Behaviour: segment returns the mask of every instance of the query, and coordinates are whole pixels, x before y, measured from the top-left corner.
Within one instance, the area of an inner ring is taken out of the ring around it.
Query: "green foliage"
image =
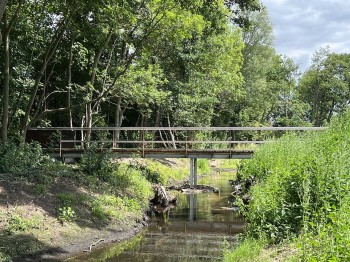
[[[107,195],[105,194],[100,196],[92,203],[91,210],[92,215],[97,218],[101,220],[106,220],[112,218],[118,220],[126,219],[131,217],[134,218],[139,217],[142,212],[142,208],[140,204],[136,200],[125,197],[123,198],[112,195]]]
[[[94,176],[97,177],[103,181],[108,181],[110,175],[113,171],[113,166],[111,162],[110,161],[110,157],[109,152],[103,149],[99,150],[97,146],[97,145],[94,144],[89,147],[82,156],[80,164],[83,171],[85,173],[90,176]],[[101,151],[103,152],[98,152]]]
[[[74,194],[70,193],[62,193],[58,195],[58,199],[60,200],[60,206],[57,211],[57,219],[61,222],[69,222],[73,221],[77,218],[77,214],[76,213],[72,207],[77,201],[76,202],[76,197]]]
[[[258,182],[251,190],[252,200],[247,210],[243,211],[247,221],[247,235],[254,237],[265,237],[271,242],[277,242],[299,236],[301,249],[304,261],[344,261],[350,258],[349,249],[350,241],[347,231],[347,226],[349,222],[349,193],[350,185],[349,181],[350,169],[348,164],[350,143],[350,112],[336,118],[329,130],[316,134],[310,134],[287,136],[275,143],[270,143],[261,147],[252,160],[244,163],[239,173],[244,177],[251,175],[255,176]]]
[[[75,203],[75,195],[74,195],[71,193],[60,193],[58,196],[59,201],[62,206],[67,206],[71,205]]]
[[[224,256],[223,261],[226,262],[241,262],[258,261],[258,258],[262,251],[265,245],[265,243],[263,240],[259,240],[248,238],[241,242],[236,248],[231,251],[229,250],[225,250],[224,252]]]
[[[48,186],[45,184],[38,184],[34,186],[33,190],[35,194],[40,195],[45,195],[48,191]]]
[[[211,169],[210,167],[209,160],[207,159],[200,159],[196,160],[199,162],[197,162],[198,168],[198,173],[201,174],[206,174],[210,173]]]
[[[176,168],[176,169],[169,166],[158,161],[152,161],[150,160],[146,162],[146,166],[141,168],[141,169],[148,181],[157,184],[167,185],[174,181],[179,181],[184,179],[188,177],[188,173],[189,171],[183,168]]]
[[[350,54],[341,54],[331,53],[328,47],[316,51],[313,57],[311,66],[302,77],[300,81],[299,88],[300,96],[309,106],[308,114],[310,121],[315,125],[319,126],[330,121],[331,117],[336,114],[343,112],[347,109],[348,105],[349,89],[349,84],[350,76],[349,72],[350,66]]]
[[[18,214],[13,214],[10,218],[8,222],[8,228],[7,228],[10,233],[13,234],[18,231],[26,231],[30,229],[34,226],[35,226],[35,220],[26,218]]]
[[[34,143],[30,144],[24,143],[17,144],[12,142],[8,142],[10,143],[0,145],[0,172],[4,172],[11,173],[19,175],[28,175],[41,170],[48,168],[54,164],[54,160],[43,154],[41,147],[38,143]]]
[[[58,209],[58,215],[57,217],[59,221],[64,222],[69,222],[74,221],[77,217],[76,213],[73,209],[72,207],[68,206],[63,206]]]

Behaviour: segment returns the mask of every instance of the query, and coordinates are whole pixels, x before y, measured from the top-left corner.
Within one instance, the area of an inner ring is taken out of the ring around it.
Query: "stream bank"
[[[147,225],[147,219],[143,216],[153,192],[152,185],[149,181],[169,184],[174,181],[185,180],[188,176],[188,161],[176,159],[157,161],[141,159],[133,159],[110,162],[96,155],[86,159],[102,161],[102,165],[96,168],[96,161],[82,163],[74,165],[64,165],[59,162],[54,162],[43,155],[43,164],[33,172],[23,165],[22,170],[17,169],[12,173],[0,173],[0,261],[30,261],[63,259],[85,250],[95,249],[102,246],[128,239],[137,234]]]

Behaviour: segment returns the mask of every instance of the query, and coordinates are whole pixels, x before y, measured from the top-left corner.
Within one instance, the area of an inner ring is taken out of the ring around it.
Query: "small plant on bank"
[[[14,233],[18,231],[26,231],[33,227],[33,221],[29,219],[23,217],[17,214],[15,214],[11,216],[8,222],[8,229],[10,233]]]
[[[74,221],[77,217],[77,215],[72,206],[75,202],[75,197],[73,194],[69,193],[62,193],[58,195],[58,197],[60,201],[60,207],[58,208],[57,215],[58,220],[63,223],[64,222],[69,222]]]
[[[74,221],[77,217],[76,212],[69,206],[63,206],[58,209],[58,220],[63,223],[64,222],[69,222]]]
[[[83,155],[81,159],[81,164],[80,164],[83,172],[90,176],[95,176],[99,178],[99,179],[103,181],[108,182],[110,178],[110,175],[113,171],[115,167],[111,162],[110,159],[110,155],[108,151],[106,150],[99,150],[96,145],[91,145],[86,151]]]

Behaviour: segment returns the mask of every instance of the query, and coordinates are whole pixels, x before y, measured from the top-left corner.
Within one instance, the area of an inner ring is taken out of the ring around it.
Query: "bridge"
[[[41,143],[43,148],[50,149],[51,154],[55,157],[59,157],[63,160],[67,158],[79,158],[86,150],[86,148],[93,148],[97,152],[103,152],[108,149],[116,158],[129,158],[133,157],[150,158],[190,158],[190,186],[197,186],[197,159],[201,158],[212,159],[247,159],[251,158],[258,144],[273,142],[275,138],[289,132],[321,131],[327,128],[323,127],[94,127],[90,128],[82,127],[47,127],[45,128],[30,128],[27,133],[27,141],[37,141]],[[87,142],[86,138],[88,133],[90,138]]]

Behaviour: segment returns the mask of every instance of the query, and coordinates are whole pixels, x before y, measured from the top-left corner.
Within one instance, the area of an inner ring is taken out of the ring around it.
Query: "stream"
[[[221,261],[224,246],[233,246],[236,241],[236,235],[241,232],[244,224],[243,220],[237,212],[225,210],[221,207],[229,207],[228,201],[232,188],[228,181],[236,176],[234,172],[216,172],[198,180],[198,184],[210,185],[220,189],[220,193],[179,194],[177,197],[177,205],[167,213],[160,217],[155,217],[151,219],[149,225],[142,233],[131,240],[93,252],[87,256],[84,256],[84,260],[73,260],[77,261],[147,262],[199,261]]]

